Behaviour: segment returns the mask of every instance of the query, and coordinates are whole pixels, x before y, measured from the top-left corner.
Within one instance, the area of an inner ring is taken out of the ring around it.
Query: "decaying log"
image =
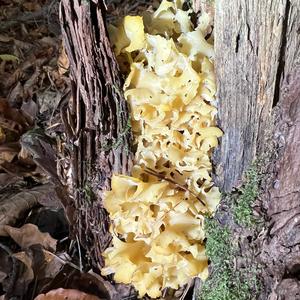
[[[267,229],[261,236],[261,244],[258,248],[258,256],[263,266],[263,275],[264,287],[260,299],[299,299],[299,267],[300,257],[299,253],[300,233],[299,229],[300,203],[299,177],[300,105],[300,2],[296,0],[263,0],[259,1],[245,0],[237,0],[229,1],[221,0],[216,2],[215,29],[216,72],[218,82],[219,124],[225,134],[215,155],[215,160],[218,183],[224,191],[230,191],[239,185],[243,173],[256,158],[261,158],[270,150],[270,161],[264,161],[268,166],[267,185],[263,187],[261,199]]]
[[[66,50],[70,63],[70,72],[72,95],[69,107],[65,112],[64,119],[68,134],[68,146],[70,150],[71,164],[71,182],[70,191],[74,201],[76,212],[72,227],[73,234],[78,236],[81,243],[87,250],[94,264],[102,265],[101,253],[108,245],[111,239],[108,228],[109,224],[107,213],[102,206],[102,196],[104,191],[110,188],[110,181],[113,173],[119,173],[126,174],[130,171],[132,162],[131,141],[131,129],[127,106],[122,93],[122,83],[119,68],[109,42],[105,24],[105,8],[104,1],[68,0],[62,0],[60,8],[61,27]]]
[[[219,114],[219,124],[225,133],[215,157],[216,170],[218,183],[225,191],[229,191],[234,187],[238,185],[243,173],[254,159],[265,151],[265,143],[266,137],[272,128],[271,119],[272,108],[277,104],[280,98],[280,85],[283,76],[291,71],[299,50],[299,33],[299,3],[295,1],[283,0],[278,1],[270,0],[255,1],[247,0],[235,0],[231,1],[221,0],[216,2],[215,32],[216,70],[218,86]]]

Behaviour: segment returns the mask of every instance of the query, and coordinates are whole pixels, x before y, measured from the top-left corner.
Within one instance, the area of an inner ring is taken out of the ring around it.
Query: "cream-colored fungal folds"
[[[126,16],[118,26],[109,26],[110,38],[122,70],[126,76],[124,92],[131,111],[131,121],[136,145],[135,164],[131,177],[115,174],[112,179],[111,191],[106,192],[104,196],[104,205],[108,212],[112,221],[111,230],[113,237],[113,244],[104,252],[105,266],[102,270],[103,275],[114,274],[115,281],[134,285],[141,297],[147,294],[151,297],[159,297],[165,288],[177,289],[197,275],[204,281],[208,274],[204,243],[205,233],[203,229],[204,215],[213,213],[221,198],[218,188],[214,187],[211,176],[212,165],[210,159],[212,149],[218,145],[218,139],[223,133],[215,124],[216,109],[215,104],[216,85],[213,64],[214,54],[212,40],[205,40],[210,20],[207,15],[201,16],[197,28],[193,28],[190,18],[190,11],[183,11],[181,1],[171,2],[164,0],[153,14],[147,12],[142,16]]]

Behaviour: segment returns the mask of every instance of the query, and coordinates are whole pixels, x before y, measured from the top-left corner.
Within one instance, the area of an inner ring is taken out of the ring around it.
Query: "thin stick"
[[[83,272],[82,259],[81,254],[81,250],[79,240],[77,234],[76,237],[78,248],[79,256],[80,270],[81,274]]]
[[[192,280],[194,279],[191,279],[188,283],[185,289],[183,294],[182,295],[179,300],[184,300],[191,286]]]
[[[185,186],[181,185],[177,183],[173,180],[162,175],[147,167],[146,166],[145,172],[146,172],[151,175],[155,176],[161,179],[169,182],[179,188],[190,193],[205,207],[206,207],[206,205],[200,197],[195,193],[189,189]]]
[[[70,266],[79,271],[81,271],[80,267],[79,267],[73,263],[64,259],[63,259],[55,254],[47,250],[43,250],[43,251],[52,256],[58,259],[61,263],[70,265]]]

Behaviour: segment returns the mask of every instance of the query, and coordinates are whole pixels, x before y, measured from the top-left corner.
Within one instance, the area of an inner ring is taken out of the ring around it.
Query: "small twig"
[[[67,236],[58,241],[59,243],[63,243],[65,241],[69,239],[69,237]]]
[[[167,294],[168,290],[168,288],[165,288],[162,293],[162,298],[165,298]]]
[[[31,296],[31,300],[33,300],[35,296],[36,292],[38,279],[36,275],[35,277],[34,281],[34,285]]]
[[[191,279],[188,283],[182,295],[179,300],[184,300],[191,286],[191,283],[193,279]]]
[[[79,267],[73,263],[64,259],[63,259],[55,254],[47,250],[44,250],[44,252],[45,252],[50,255],[51,255],[59,260],[61,263],[70,265],[72,267],[77,270],[81,272],[81,271],[80,267]]]
[[[81,274],[83,271],[82,258],[81,254],[81,250],[79,240],[77,234],[76,237],[78,248],[79,256],[80,270]]]
[[[206,205],[201,198],[192,191],[185,186],[179,184],[173,180],[162,175],[147,167],[145,168],[145,172],[149,174],[159,178],[163,180],[167,181],[172,184],[181,189],[192,194],[205,208],[206,206]]]

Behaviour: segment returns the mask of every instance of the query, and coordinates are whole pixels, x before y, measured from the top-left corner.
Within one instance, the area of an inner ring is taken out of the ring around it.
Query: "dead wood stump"
[[[215,44],[216,58],[215,65],[217,78],[219,109],[219,126],[226,132],[215,155],[216,179],[220,187],[226,192],[230,192],[241,183],[243,174],[255,159],[263,157],[271,157],[271,161],[265,161],[269,166],[266,176],[269,179],[263,189],[261,205],[266,219],[266,230],[257,254],[264,267],[264,290],[261,299],[282,299],[282,295],[299,295],[299,263],[300,259],[299,244],[300,239],[299,222],[300,193],[299,186],[299,143],[300,139],[299,118],[300,77],[299,73],[300,57],[300,2],[293,0],[264,0],[258,1],[246,0],[216,1],[215,28]],[[296,290],[282,290],[285,286],[294,287]],[[286,284],[285,278],[289,279],[294,284]],[[292,297],[287,299],[297,299]]]
[[[75,208],[74,218],[71,222],[73,236],[78,236],[81,243],[87,250],[94,264],[99,266],[103,264],[101,254],[108,245],[111,239],[109,232],[109,220],[106,212],[102,205],[102,195],[104,191],[110,188],[110,181],[113,173],[129,174],[132,163],[131,138],[132,137],[128,110],[122,91],[123,83],[115,57],[110,45],[105,24],[105,6],[102,0],[96,1],[76,0],[72,1],[61,0],[60,15],[63,38],[67,54],[70,61],[71,97],[69,107],[65,112],[66,125],[68,136],[68,146],[70,150],[71,174],[71,183],[69,187]]]

